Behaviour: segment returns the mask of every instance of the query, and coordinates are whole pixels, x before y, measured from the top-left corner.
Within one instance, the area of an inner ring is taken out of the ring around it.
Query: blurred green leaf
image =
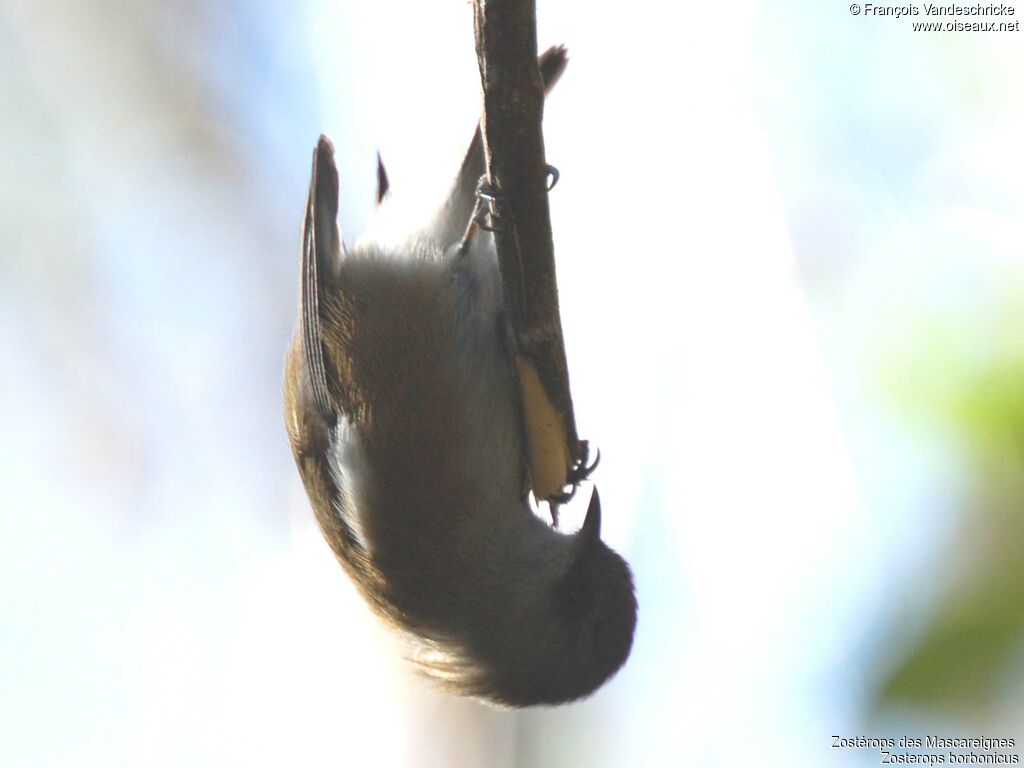
[[[889,359],[884,378],[889,394],[905,416],[952,441],[952,446],[964,459],[969,476],[960,526],[945,555],[936,562],[935,579],[942,579],[940,601],[909,653],[882,681],[878,703],[901,702],[958,712],[985,709],[997,694],[1007,670],[1024,642],[1024,496],[1024,336],[1016,331],[1024,326],[1024,306],[1018,300],[993,306],[983,319],[975,313],[972,328],[947,322],[917,325],[894,345],[898,360]]]
[[[1020,558],[1020,544],[1024,538],[1024,512],[1018,499],[1011,510],[983,511],[969,520],[969,528],[983,528],[986,535],[967,544],[971,548],[965,573],[952,579],[936,613],[908,657],[891,672],[879,693],[883,700],[907,702],[951,710],[976,710],[985,708],[999,688],[1008,664],[1012,662],[1024,638],[1024,558]],[[953,550],[949,558],[956,567],[962,558]]]

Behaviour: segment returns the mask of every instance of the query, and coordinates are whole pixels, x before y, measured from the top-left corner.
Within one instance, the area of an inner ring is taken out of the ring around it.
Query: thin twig
[[[516,350],[516,364],[523,396],[533,491],[537,499],[551,499],[570,481],[583,453],[576,431],[559,309],[548,196],[548,171],[541,128],[544,94],[537,58],[535,0],[474,0],[475,39],[484,97],[483,134],[489,187],[498,195],[496,245],[504,286],[506,308]]]

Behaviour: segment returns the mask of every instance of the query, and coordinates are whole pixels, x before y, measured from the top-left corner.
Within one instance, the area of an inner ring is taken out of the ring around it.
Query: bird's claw
[[[478,201],[475,219],[476,224],[482,229],[489,232],[500,232],[501,226],[498,222],[500,218],[499,205],[503,200],[503,196],[489,181],[486,174],[479,179],[476,191],[476,196]]]
[[[580,440],[581,455],[568,473],[566,485],[568,489],[552,495],[548,500],[551,512],[553,524],[557,526],[558,514],[558,507],[567,503],[573,499],[580,485],[590,477],[600,463],[600,452],[598,448],[594,462],[588,464],[590,454],[589,441]]]

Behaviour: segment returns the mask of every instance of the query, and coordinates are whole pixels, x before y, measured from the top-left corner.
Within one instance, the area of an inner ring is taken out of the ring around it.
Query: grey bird
[[[561,703],[590,695],[624,664],[632,645],[638,607],[628,563],[600,540],[601,504],[595,488],[582,529],[570,535],[556,531],[533,512],[525,487],[526,465],[519,397],[504,318],[501,279],[491,234],[467,227],[475,214],[477,182],[485,171],[482,142],[478,128],[452,192],[433,220],[397,247],[378,238],[363,239],[347,252],[337,227],[338,177],[330,141],[322,136],[315,150],[302,236],[299,319],[285,370],[285,417],[292,450],[321,531],[343,567],[375,612],[413,643],[415,667],[450,690],[510,707]],[[549,89],[565,67],[565,49],[548,50],[539,61]],[[378,199],[387,206],[387,177],[380,165]]]

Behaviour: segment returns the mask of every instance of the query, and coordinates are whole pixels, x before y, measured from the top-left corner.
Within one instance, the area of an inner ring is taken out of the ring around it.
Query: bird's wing
[[[304,360],[316,405],[323,416],[333,413],[326,369],[324,364],[322,298],[326,284],[336,276],[341,253],[341,240],[337,222],[338,200],[338,176],[333,157],[334,147],[328,138],[321,136],[313,155],[311,179],[306,205],[303,228],[300,273],[300,335]]]

